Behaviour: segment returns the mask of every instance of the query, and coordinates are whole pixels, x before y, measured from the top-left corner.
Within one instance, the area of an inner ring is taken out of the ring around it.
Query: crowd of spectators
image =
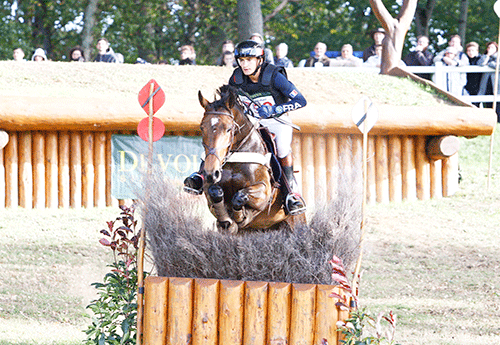
[[[417,37],[416,45],[411,49],[410,53],[403,57],[401,64],[409,66],[427,66],[438,65],[460,67],[471,65],[495,67],[498,48],[497,42],[487,42],[483,54],[481,52],[479,44],[475,42],[468,42],[464,51],[460,35],[454,35],[449,38],[446,48],[433,55],[428,36],[421,36]],[[380,67],[382,50],[382,43],[385,37],[385,31],[380,27],[370,33],[373,43],[362,52],[354,52],[351,44],[347,43],[342,46],[338,56],[328,56],[328,46],[322,42],[316,43],[310,56],[301,60],[297,67]],[[465,95],[492,95],[494,88],[494,73],[456,73],[450,72],[446,74],[446,90],[458,96]],[[280,43],[275,46],[275,56],[272,50],[267,47],[261,34],[255,33],[248,38],[263,45],[265,53],[265,62],[293,69],[294,64],[288,56],[288,44]],[[97,54],[88,61],[111,63],[123,63],[124,59],[122,54],[114,52],[106,38],[99,38],[96,43]],[[220,56],[215,60],[214,65],[232,68],[238,66],[234,56],[235,43],[229,39],[222,43]],[[184,45],[179,48],[179,60],[172,60],[174,64],[183,65],[196,65],[196,51],[192,45]],[[79,45],[69,50],[68,61],[83,62],[87,61],[83,50]],[[35,48],[30,60],[38,62],[49,60],[43,48]],[[20,48],[16,48],[13,52],[13,60],[18,61],[26,61],[25,52]],[[425,79],[431,79],[433,74],[420,72],[419,76]],[[147,64],[148,62],[139,57],[135,63],[140,64]],[[158,64],[168,64],[165,60]]]

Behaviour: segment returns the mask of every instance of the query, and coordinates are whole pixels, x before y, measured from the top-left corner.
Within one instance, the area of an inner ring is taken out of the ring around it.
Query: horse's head
[[[237,102],[236,94],[227,86],[223,86],[219,91],[220,98],[211,103],[206,100],[199,91],[198,95],[201,106],[205,109],[204,117],[201,122],[200,128],[202,133],[203,143],[205,150],[204,174],[207,182],[211,184],[219,182],[222,176],[222,167],[234,139],[237,126],[234,116],[236,115],[233,109]]]

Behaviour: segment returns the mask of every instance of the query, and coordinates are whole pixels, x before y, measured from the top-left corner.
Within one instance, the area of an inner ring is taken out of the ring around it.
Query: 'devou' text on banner
[[[147,172],[148,164],[148,152],[149,144],[138,136],[134,135],[112,135],[111,143],[112,145],[112,196],[118,199],[136,199],[135,190],[139,188],[144,176]],[[153,143],[153,172],[174,179],[183,179],[194,171],[198,171],[204,151],[201,142],[201,137],[192,137],[171,136],[164,137]]]

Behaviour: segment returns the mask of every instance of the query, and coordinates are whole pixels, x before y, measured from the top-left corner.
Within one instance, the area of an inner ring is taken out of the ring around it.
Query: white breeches
[[[268,128],[270,132],[275,135],[275,140],[277,151],[278,158],[283,158],[291,153],[291,145],[292,141],[293,129],[291,126],[281,123],[274,119],[264,119],[260,121],[261,125]],[[291,123],[290,117],[286,114],[279,117],[280,120],[286,122]]]

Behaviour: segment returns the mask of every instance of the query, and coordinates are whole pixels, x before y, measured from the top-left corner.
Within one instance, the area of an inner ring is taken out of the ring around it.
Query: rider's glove
[[[258,109],[259,117],[263,119],[265,119],[278,116],[282,114],[283,110],[281,106],[276,106],[264,105],[259,108]]]

